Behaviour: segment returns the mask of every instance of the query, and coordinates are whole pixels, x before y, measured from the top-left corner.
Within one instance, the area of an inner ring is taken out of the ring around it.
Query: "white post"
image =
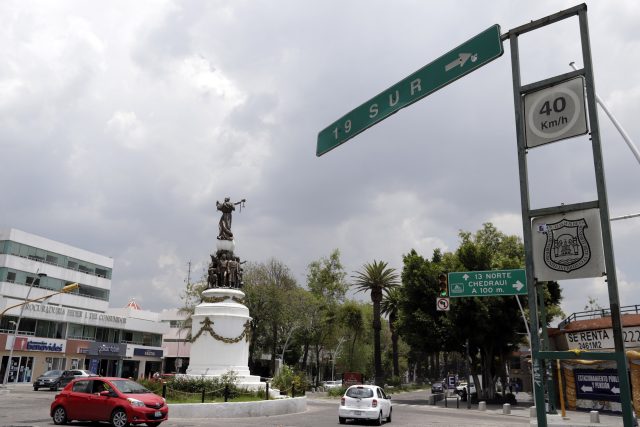
[[[629,136],[616,119],[610,111],[602,99],[596,94],[595,95],[596,101],[604,111],[621,135],[625,142],[628,146],[634,155],[637,161],[640,163],[640,153],[637,148],[634,144]],[[578,70],[577,69],[574,62],[572,62],[569,64],[574,70]]]
[[[29,288],[25,299],[25,303],[21,307],[20,313],[18,317],[13,335],[13,339],[10,348],[9,356],[2,383],[4,387],[7,383],[10,370],[11,369],[13,352],[18,332],[21,319],[22,318],[26,303],[29,299],[30,294],[35,283],[40,281],[40,277],[47,276],[43,273],[39,273],[39,267],[36,272],[36,276],[33,280]],[[7,335],[7,339],[9,338]],[[17,377],[16,380],[17,383]]]
[[[531,358],[533,364],[532,343],[532,339],[531,334],[527,320],[521,303],[518,295],[515,295],[522,317],[525,327],[529,344],[532,360]],[[532,390],[534,401],[535,403],[535,381],[533,369],[531,370],[532,378]]]

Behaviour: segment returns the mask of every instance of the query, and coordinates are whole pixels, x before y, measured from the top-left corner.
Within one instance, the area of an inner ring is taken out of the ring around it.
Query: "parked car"
[[[456,388],[456,392],[464,401],[467,397],[468,389],[467,385],[468,386],[467,382],[460,382],[458,386]],[[472,383],[470,386],[470,391],[472,395],[476,393],[476,389],[474,384]]]
[[[392,416],[392,409],[391,396],[386,394],[382,388],[374,385],[355,385],[348,388],[341,400],[339,408],[339,424],[345,424],[347,419],[362,420],[375,420],[376,425],[382,425],[383,419],[390,423]]]
[[[431,385],[431,392],[435,394],[436,393],[443,393],[444,391],[443,383],[441,382],[436,382]]]
[[[342,381],[340,380],[336,380],[338,381],[325,381],[322,383],[323,387],[327,389],[338,388],[342,387]]]
[[[110,377],[89,377],[74,380],[63,389],[55,398],[50,407],[50,414],[55,425],[66,424],[72,420],[97,422],[102,421],[108,421],[115,427],[124,427],[144,423],[150,427],[156,427],[162,422],[168,420],[168,407],[164,398],[155,394],[138,383],[130,379]]]
[[[34,391],[38,391],[39,388],[48,388],[54,391],[64,387],[75,378],[82,377],[97,376],[94,374],[85,370],[74,369],[72,370],[53,370],[47,371],[36,379],[33,384]]]

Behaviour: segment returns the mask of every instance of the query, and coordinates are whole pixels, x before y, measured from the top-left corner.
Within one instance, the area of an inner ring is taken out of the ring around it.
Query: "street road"
[[[427,391],[394,394],[392,398],[394,405],[392,426],[433,426],[442,427],[465,426],[521,426],[529,424],[528,409],[514,408],[512,416],[504,416],[493,411],[481,412],[475,409],[468,410],[461,402],[461,409],[450,408],[427,406]],[[165,427],[235,426],[260,426],[264,427],[277,426],[290,426],[309,427],[339,425],[337,414],[339,399],[309,398],[307,412],[300,414],[296,414],[266,417],[223,419],[183,419],[171,418],[161,426]],[[52,426],[53,422],[49,416],[49,407],[56,393],[46,390],[34,392],[30,386],[17,386],[8,394],[0,394],[0,427]],[[93,424],[73,422],[74,426],[89,426]],[[355,425],[351,421],[347,425]]]

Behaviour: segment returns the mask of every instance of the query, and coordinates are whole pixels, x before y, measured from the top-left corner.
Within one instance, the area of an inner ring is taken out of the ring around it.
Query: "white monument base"
[[[238,289],[220,288],[206,289],[201,296],[213,302],[204,302],[196,306],[192,319],[192,337],[194,341],[191,345],[190,360],[186,375],[192,377],[218,377],[231,371],[238,377],[237,386],[252,389],[264,389],[265,384],[260,382],[260,377],[251,375],[248,367],[249,351],[249,344],[250,318],[248,308],[243,305],[244,293]]]

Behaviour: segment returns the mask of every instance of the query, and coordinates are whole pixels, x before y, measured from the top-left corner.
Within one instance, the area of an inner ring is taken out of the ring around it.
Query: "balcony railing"
[[[583,311],[574,313],[569,316],[559,323],[558,328],[563,329],[569,324],[578,320],[591,319],[602,318],[611,316],[611,312],[608,308],[606,309],[602,309],[587,311]],[[624,306],[620,308],[620,314],[640,314],[640,305],[631,305],[629,306]]]

